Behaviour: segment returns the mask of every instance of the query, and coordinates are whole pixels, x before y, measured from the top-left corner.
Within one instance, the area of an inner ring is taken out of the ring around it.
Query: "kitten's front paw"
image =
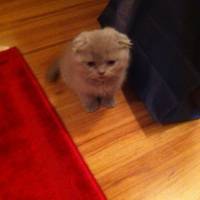
[[[112,108],[116,106],[116,99],[115,101],[114,97],[110,97],[108,98],[103,98],[102,101],[102,106],[104,106],[108,108]]]
[[[98,110],[100,106],[99,105],[96,101],[96,103],[93,102],[93,103],[86,105],[85,106],[85,110],[88,112],[94,112]]]
[[[98,98],[85,95],[80,95],[80,100],[83,106],[87,112],[94,112],[98,109],[100,108],[100,102]]]

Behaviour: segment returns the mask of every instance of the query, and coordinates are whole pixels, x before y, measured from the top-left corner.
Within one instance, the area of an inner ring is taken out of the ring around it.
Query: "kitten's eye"
[[[96,65],[97,64],[93,61],[89,61],[88,63],[87,61],[87,65],[90,67],[95,67]]]
[[[109,64],[110,66],[114,65],[116,61],[114,60],[109,60],[106,62],[108,66]]]

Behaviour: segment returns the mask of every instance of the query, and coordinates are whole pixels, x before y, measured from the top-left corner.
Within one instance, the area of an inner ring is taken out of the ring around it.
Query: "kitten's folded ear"
[[[72,48],[73,52],[74,52],[76,53],[81,51],[85,49],[88,43],[88,39],[87,34],[89,33],[85,32],[80,33],[73,41],[72,44]]]
[[[124,34],[120,33],[118,33],[118,42],[121,48],[129,48],[130,49],[133,45],[133,44],[129,38]]]
[[[128,37],[128,36],[122,33],[121,33],[115,29],[111,27],[105,27],[104,30],[105,32],[106,30],[107,34],[111,34],[116,36],[118,41],[118,43],[120,46],[120,48],[131,48],[133,45],[131,41]]]

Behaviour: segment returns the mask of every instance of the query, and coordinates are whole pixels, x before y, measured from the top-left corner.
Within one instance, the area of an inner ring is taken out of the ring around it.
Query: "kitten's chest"
[[[90,89],[89,89],[91,93],[97,96],[106,96],[111,95],[116,91],[117,87],[116,88],[116,83],[103,81],[101,82],[99,82],[91,84],[89,86]]]

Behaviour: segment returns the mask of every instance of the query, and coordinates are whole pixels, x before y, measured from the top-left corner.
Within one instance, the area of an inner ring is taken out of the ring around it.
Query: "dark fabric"
[[[126,33],[133,40],[134,44],[129,74],[129,83],[141,98],[152,115],[155,120],[165,123],[195,119],[200,117],[200,108],[198,103],[193,102],[200,102],[200,97],[194,93],[199,93],[200,89],[200,0],[168,0],[164,1],[156,0],[152,1],[138,0],[111,0],[99,19],[102,26],[112,26],[122,32]]]
[[[3,200],[105,200],[104,196],[83,160],[65,128],[54,111],[43,92],[37,81],[31,72],[28,66],[17,49],[13,48],[7,51],[0,52],[0,135],[0,199]]]

